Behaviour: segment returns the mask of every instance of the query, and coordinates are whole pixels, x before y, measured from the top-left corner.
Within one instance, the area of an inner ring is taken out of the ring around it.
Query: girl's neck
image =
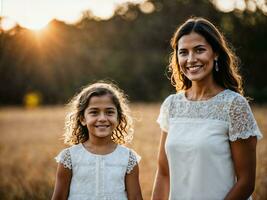
[[[117,144],[110,140],[111,141],[101,141],[103,142],[95,141],[91,141],[89,138],[87,141],[82,144],[88,151],[94,154],[96,154],[103,155],[108,154],[112,152],[116,149],[117,145]]]

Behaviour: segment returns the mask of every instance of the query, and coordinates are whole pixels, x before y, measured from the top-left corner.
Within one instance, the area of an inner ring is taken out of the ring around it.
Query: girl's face
[[[178,44],[178,48],[177,53],[178,63],[180,67],[182,72],[187,78],[193,82],[196,81],[204,81],[210,79],[214,80],[213,79],[213,75],[212,71],[213,69],[214,61],[217,57],[216,52],[215,54],[212,48],[205,38],[199,34],[194,32],[191,33],[183,36],[179,39]]]
[[[82,125],[87,127],[89,134],[89,138],[92,139],[111,139],[111,137],[113,130],[117,127],[118,123],[118,116],[117,109],[112,100],[111,96],[108,94],[101,96],[94,96],[90,99],[87,107],[84,112],[84,114],[81,120]]]

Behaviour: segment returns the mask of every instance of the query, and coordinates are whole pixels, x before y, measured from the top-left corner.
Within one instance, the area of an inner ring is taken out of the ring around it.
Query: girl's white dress
[[[134,151],[124,146],[118,145],[115,150],[111,153],[104,155],[99,155],[91,153],[85,149],[82,144],[78,144],[62,150],[56,158],[56,161],[62,163],[64,167],[72,170],[72,176],[69,193],[68,200],[127,200],[127,196],[125,188],[125,177],[126,173],[130,173],[134,166],[139,162],[140,158]]]
[[[233,91],[226,89],[209,100],[199,101],[191,101],[186,98],[183,90],[166,98],[161,107],[159,116],[157,120],[162,130],[168,133],[166,140],[165,149],[169,165],[170,175],[170,200],[223,200],[235,183],[236,180],[229,142],[235,141],[238,139],[245,139],[251,136],[262,137],[248,103],[244,97]]]

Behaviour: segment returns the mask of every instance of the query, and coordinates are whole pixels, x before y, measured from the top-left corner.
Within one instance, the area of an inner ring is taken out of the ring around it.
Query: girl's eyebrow
[[[87,109],[92,110],[98,110],[100,108],[98,107],[90,107]],[[116,110],[116,108],[114,107],[108,107],[104,109],[112,110]]]
[[[109,107],[105,109],[112,110],[116,110],[116,108],[114,107]]]

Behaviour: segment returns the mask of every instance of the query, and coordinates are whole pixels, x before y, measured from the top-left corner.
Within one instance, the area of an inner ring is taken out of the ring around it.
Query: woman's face
[[[212,49],[212,48],[205,38],[199,34],[194,32],[192,32],[189,34],[181,37],[178,42],[178,48],[177,53],[178,63],[180,67],[182,72],[187,78],[193,82],[197,81],[195,82],[202,81],[200,82],[213,80],[213,72],[212,74],[213,69],[214,61],[217,57],[216,53]]]

